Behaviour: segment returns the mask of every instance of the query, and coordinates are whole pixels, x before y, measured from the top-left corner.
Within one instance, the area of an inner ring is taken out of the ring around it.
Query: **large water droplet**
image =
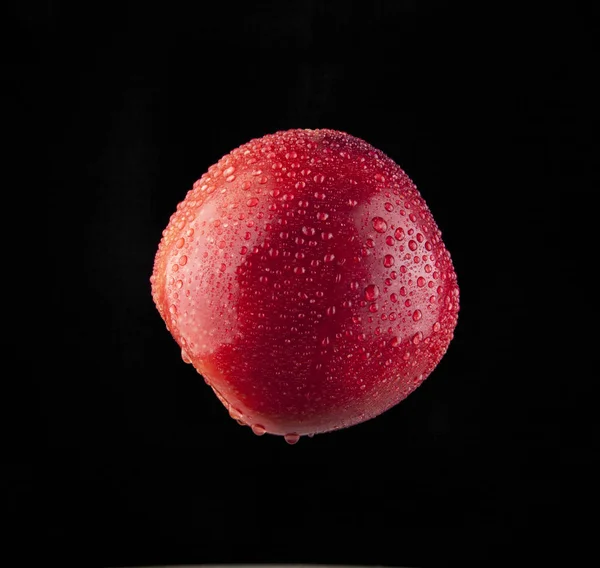
[[[384,233],[387,229],[387,223],[383,218],[379,217],[374,217],[372,220],[374,230],[380,233]]]
[[[255,424],[251,426],[252,431],[255,435],[260,436],[265,435],[266,431],[265,427],[259,424]]]
[[[379,297],[380,291],[377,285],[373,284],[369,284],[365,289],[365,298],[370,301],[376,300]]]
[[[284,436],[285,441],[289,444],[293,445],[297,443],[299,441],[300,437],[298,434],[294,433],[289,433]]]
[[[192,363],[191,359],[187,353],[183,348],[181,351],[181,356],[183,361],[187,364],[191,364]]]
[[[389,254],[386,254],[384,258],[384,259],[383,263],[386,268],[388,268],[394,265],[395,260],[393,256]]]

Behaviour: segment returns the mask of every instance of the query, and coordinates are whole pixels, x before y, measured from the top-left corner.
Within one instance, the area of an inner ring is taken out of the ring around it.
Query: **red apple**
[[[362,140],[340,131],[299,129],[275,133],[246,143],[222,158],[197,181],[171,217],[158,248],[151,280],[153,299],[166,326],[182,350],[183,360],[190,362],[212,388],[232,416],[258,433],[284,435],[291,444],[302,436],[341,429],[375,417],[404,399],[431,373],[446,352],[458,320],[459,290],[451,259],[427,205],[406,173],[382,152]]]

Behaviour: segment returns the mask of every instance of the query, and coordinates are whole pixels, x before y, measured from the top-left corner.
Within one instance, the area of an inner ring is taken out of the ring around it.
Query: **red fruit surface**
[[[182,350],[182,355],[204,378],[233,416],[256,432],[284,435],[291,444],[300,436],[344,428],[375,417],[404,399],[431,373],[446,352],[456,327],[459,305],[459,290],[453,265],[431,213],[410,178],[389,157],[362,140],[342,132],[322,129],[281,131],[246,143],[221,159],[197,181],[171,217],[158,248],[151,280],[153,299],[166,326]]]

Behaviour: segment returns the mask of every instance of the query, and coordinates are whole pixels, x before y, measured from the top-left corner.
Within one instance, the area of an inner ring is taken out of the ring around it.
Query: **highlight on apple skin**
[[[375,417],[402,401],[428,377],[444,356],[453,337],[459,310],[459,290],[453,264],[429,209],[413,182],[393,160],[366,142],[347,133],[326,129],[296,129],[270,134],[244,144],[222,158],[199,179],[173,213],[158,246],[151,281],[153,299],[166,327],[181,348],[183,360],[195,367],[235,419],[258,434],[282,435],[291,444],[302,436],[342,429]]]

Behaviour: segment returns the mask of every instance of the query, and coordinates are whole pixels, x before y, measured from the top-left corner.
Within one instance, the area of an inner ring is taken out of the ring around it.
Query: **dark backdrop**
[[[28,293],[15,282],[6,304],[33,307],[31,316],[21,315],[19,371],[6,373],[19,394],[7,398],[11,422],[8,496],[9,536],[24,561],[40,554],[46,561],[83,566],[157,565],[162,563],[261,562],[342,563],[398,566],[495,565],[508,558],[516,565],[583,556],[595,534],[583,517],[593,511],[596,448],[592,365],[597,247],[584,233],[593,220],[592,133],[596,117],[593,87],[593,16],[571,3],[527,15],[521,5],[488,4],[482,9],[457,11],[453,3],[307,1],[288,2],[120,3],[17,2],[5,26],[17,34],[4,52],[13,104],[5,108],[15,127],[12,145],[21,213],[10,216],[19,229],[9,235],[17,269],[33,270]],[[420,388],[394,409],[367,423],[290,446],[274,436],[256,437],[236,424],[194,370],[185,364],[151,301],[149,278],[162,229],[194,181],[225,153],[254,137],[293,127],[331,127],[361,137],[390,155],[414,179],[438,222],[455,264],[461,290],[461,309],[456,336],[441,364]],[[41,213],[40,225],[28,225],[28,211]]]

